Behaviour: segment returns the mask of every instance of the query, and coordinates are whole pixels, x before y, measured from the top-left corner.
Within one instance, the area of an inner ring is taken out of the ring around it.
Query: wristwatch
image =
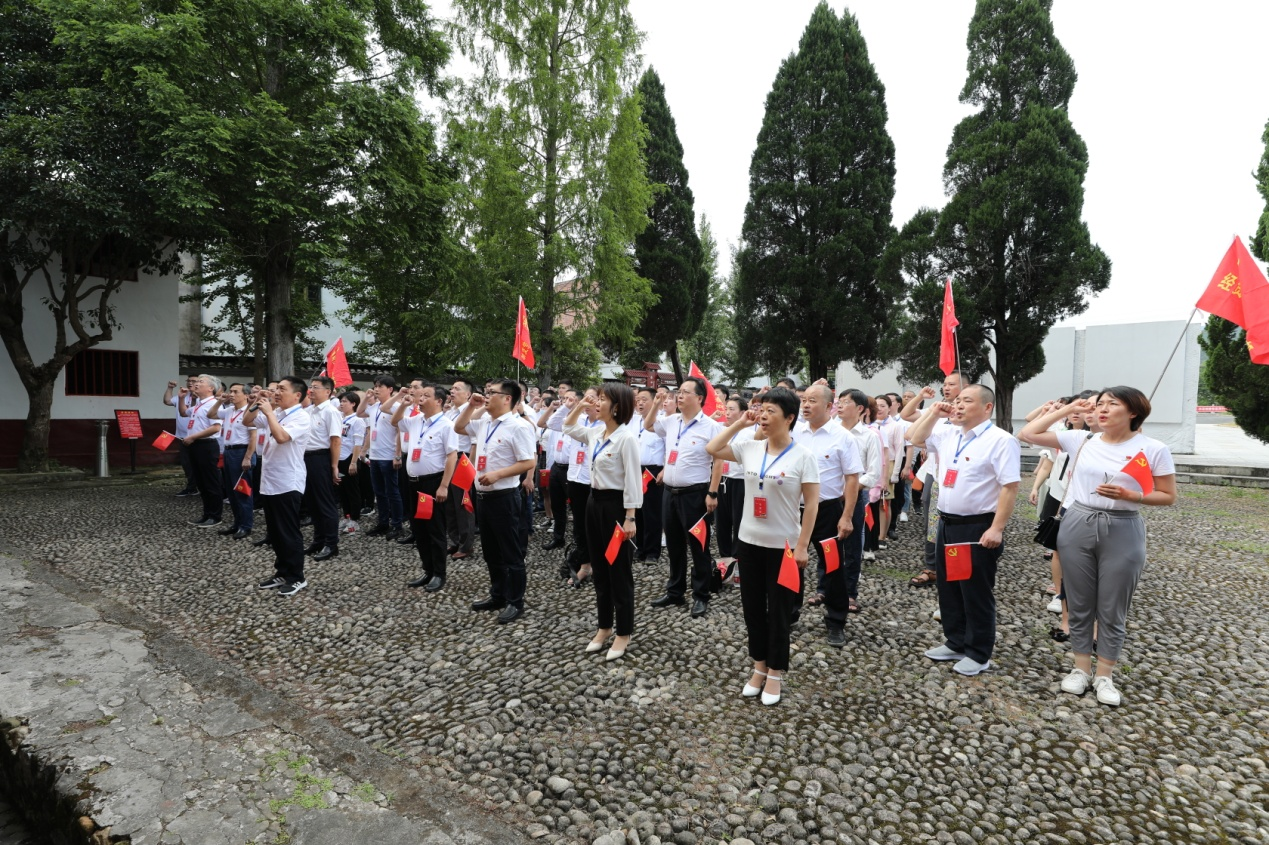
[[[707,496],[713,499],[717,499],[719,495],[717,491],[707,491]]]

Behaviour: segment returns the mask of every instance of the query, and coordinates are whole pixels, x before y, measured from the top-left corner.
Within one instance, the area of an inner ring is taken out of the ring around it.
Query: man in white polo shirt
[[[523,499],[520,491],[521,475],[535,469],[535,428],[512,411],[522,398],[519,385],[513,380],[499,379],[492,382],[487,397],[474,393],[454,424],[454,431],[471,439],[477,475],[474,490],[480,502],[478,506],[482,549],[490,574],[490,591],[488,596],[473,603],[472,610],[499,610],[498,622],[504,624],[514,621],[523,614],[526,583],[525,562],[527,530],[522,517]],[[483,407],[488,412],[480,419],[471,419]]]
[[[390,375],[385,374],[375,377],[373,388],[364,395],[358,415],[367,419],[370,441],[369,458],[377,511],[378,525],[366,533],[367,536],[385,536],[391,541],[401,536],[403,520],[403,504],[398,482],[398,471],[393,464],[399,453],[398,430],[391,423],[393,412],[398,403],[406,401],[406,391],[397,391],[395,379]]]
[[[189,451],[190,462],[202,501],[202,516],[189,522],[199,528],[210,528],[222,523],[223,499],[222,478],[218,465],[221,455],[219,436],[222,427],[218,415],[220,404],[216,396],[220,387],[218,379],[209,375],[199,375],[193,382],[193,404],[186,410],[178,406],[178,411],[185,411],[184,426],[178,430],[178,435]]]
[[[425,385],[419,389],[417,406],[419,414],[407,415],[403,404],[394,413],[394,421],[402,434],[405,447],[405,468],[411,489],[405,498],[406,514],[412,518],[412,534],[422,567],[422,576],[409,582],[407,586],[437,592],[443,588],[447,577],[447,504],[451,480],[458,458],[457,439],[452,422],[444,414],[443,407],[449,393],[442,385]],[[422,519],[413,516],[417,512],[420,493],[433,498],[431,518]]]
[[[313,520],[314,534],[313,543],[304,551],[316,561],[323,561],[338,555],[338,529],[340,508],[336,494],[336,486],[339,482],[339,463],[342,439],[342,416],[332,396],[334,381],[328,377],[320,376],[312,380],[309,387],[307,411],[312,419],[305,452],[306,477],[305,500]]]
[[[1003,550],[1003,531],[1013,512],[1020,475],[1020,446],[1015,437],[991,423],[995,394],[985,386],[973,384],[960,391],[955,403],[940,402],[927,409],[908,433],[914,445],[924,444],[939,466],[938,525],[934,543],[938,595],[945,643],[924,652],[931,660],[958,661],[954,667],[960,674],[975,675],[989,668],[995,640],[996,612],[994,589],[997,563]],[[957,548],[958,553],[970,552],[969,576],[948,581],[945,547],[956,544],[973,544]],[[939,419],[950,419],[952,425],[937,425]]]
[[[260,489],[264,503],[269,538],[275,552],[275,574],[258,584],[259,590],[277,590],[280,595],[290,597],[305,589],[303,536],[299,523],[299,514],[306,476],[304,453],[312,420],[301,404],[307,392],[304,382],[297,377],[289,376],[280,380],[277,391],[278,407],[276,411],[267,397],[261,396],[256,413],[248,411],[252,418],[247,422],[264,431],[265,437],[262,458]]]
[[[637,560],[648,563],[657,561],[661,553],[663,492],[662,485],[655,483],[649,483],[643,499],[643,503],[636,513],[637,527]],[[660,475],[664,467],[665,453],[665,440],[645,428],[644,421],[650,410],[656,408],[657,392],[648,386],[641,386],[636,393],[636,410],[630,424],[637,427],[637,436],[640,452],[641,469],[655,478]]]

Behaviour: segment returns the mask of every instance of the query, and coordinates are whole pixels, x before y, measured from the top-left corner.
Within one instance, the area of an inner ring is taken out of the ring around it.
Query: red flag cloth
[[[1221,317],[1245,329],[1251,360],[1256,363],[1269,364],[1269,283],[1239,237],[1235,236],[1234,240],[1220,263],[1207,288],[1196,304],[1198,308]]]
[[[234,487],[234,491],[245,496],[252,496],[252,489],[244,473]]]
[[[831,538],[820,542],[822,550],[826,574],[834,572],[840,567],[838,544],[837,538]]]
[[[550,478],[550,469],[544,469],[539,471],[538,478],[538,483],[539,489],[545,490],[549,488]]]
[[[339,337],[326,356],[327,372],[334,382],[336,387],[351,385],[353,381],[347,359],[342,337]]]
[[[955,330],[959,325],[955,313],[951,278],[946,280],[944,300],[941,321],[941,340],[939,366],[945,375],[949,375],[956,367],[955,342]]]
[[[700,379],[704,383],[706,395],[702,407],[703,412],[707,416],[711,416],[719,409],[716,394],[712,385],[694,361],[691,361],[689,368],[689,377]]]
[[[621,524],[617,523],[612,536],[605,550],[605,557],[610,565],[614,565],[621,548],[621,544],[625,541],[625,535]]]
[[[464,490],[469,490],[476,478],[476,471],[465,453],[459,455],[456,467],[451,479],[452,485]]]
[[[875,523],[875,521],[872,510],[871,505],[866,505],[864,518],[865,526],[871,530]]]
[[[217,469],[224,469],[224,456],[222,452],[218,457],[217,465]]]
[[[793,553],[786,540],[784,552],[781,561],[777,583],[795,593],[800,592],[800,572]]]
[[[418,502],[414,517],[417,519],[427,520],[432,518],[434,507],[434,498],[424,493],[418,493]]]
[[[1154,489],[1154,484],[1152,471],[1147,458],[1143,452],[1139,451],[1126,465],[1121,471],[1134,479],[1141,487],[1144,495],[1149,495]]]
[[[947,581],[958,581],[967,580],[971,577],[972,567],[972,543],[945,544],[945,564]]]
[[[461,504],[469,513],[474,513],[474,505],[471,499],[470,492],[465,490]]]
[[[642,476],[643,492],[646,494],[649,484],[653,482],[655,478],[648,469],[644,469]]]
[[[511,357],[516,359],[532,370],[535,365],[535,357],[532,349],[526,307],[522,296],[519,300],[517,324],[515,333],[514,346]]]
[[[324,377],[328,375],[327,368],[323,367],[318,373],[318,377]]]
[[[688,532],[697,539],[703,549],[706,549],[707,535],[707,527],[704,515]]]
[[[166,431],[162,431],[151,444],[156,448],[162,450],[166,450],[176,439],[172,434]]]
[[[883,499],[881,501],[881,509],[882,513],[888,516],[890,513],[889,500]]]

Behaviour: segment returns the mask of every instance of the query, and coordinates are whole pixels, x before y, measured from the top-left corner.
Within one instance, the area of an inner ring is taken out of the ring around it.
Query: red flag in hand
[[[154,441],[152,445],[159,450],[166,450],[176,439],[174,435],[166,431],[162,431]]]
[[[795,593],[800,592],[800,572],[793,552],[786,541],[783,555],[781,561],[777,583]]]
[[[224,456],[222,452],[218,457],[216,468],[219,469],[224,469]]]
[[[866,505],[865,508],[864,521],[866,528],[870,530],[874,527],[875,521],[873,514],[871,505]]]
[[[432,518],[434,507],[434,498],[424,493],[418,493],[418,502],[414,516],[416,519],[427,520]]]
[[[955,315],[951,278],[946,280],[944,300],[941,321],[941,340],[939,366],[945,375],[949,375],[956,367],[955,340],[955,329],[959,326],[959,322]]]
[[[462,507],[470,513],[474,513],[474,505],[471,499],[470,492],[465,490],[462,501]]]
[[[971,576],[972,568],[972,543],[945,544],[945,565],[947,582],[968,580]]]
[[[706,549],[708,530],[704,515],[700,520],[689,529],[689,534],[696,538],[701,545],[702,549]]]
[[[838,543],[837,538],[831,538],[826,540],[820,541],[825,565],[825,574],[835,572],[840,566]]]
[[[718,410],[718,406],[716,394],[712,385],[694,361],[691,361],[689,368],[689,377],[701,380],[705,387],[705,396],[703,401],[702,410],[706,416],[711,416]]]
[[[1139,451],[1125,466],[1121,471],[1134,479],[1140,485],[1144,495],[1149,495],[1154,489],[1153,475],[1148,460],[1143,451]]]
[[[326,356],[327,367],[325,373],[334,381],[336,388],[351,385],[353,381],[347,359],[342,337],[339,337]]]
[[[625,534],[620,523],[618,523],[615,528],[612,536],[606,548],[605,557],[611,566],[614,564],[625,538]]]
[[[234,487],[234,491],[244,496],[252,496],[252,489],[244,473],[240,478]]]
[[[476,471],[465,453],[461,453],[458,458],[456,467],[451,479],[451,484],[461,489],[466,490],[470,489],[476,478]]]
[[[539,471],[538,482],[539,489],[545,490],[549,488],[550,478],[550,469],[544,469]]]
[[[646,494],[649,484],[653,482],[655,478],[648,469],[644,469],[642,476],[642,491]]]
[[[520,297],[519,301],[517,322],[512,357],[518,360],[532,370],[535,365],[535,357],[531,345],[526,309],[523,297]]]

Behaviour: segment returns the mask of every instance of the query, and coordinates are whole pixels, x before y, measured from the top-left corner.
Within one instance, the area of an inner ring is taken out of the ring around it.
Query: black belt
[[[443,471],[415,476],[416,475],[409,475],[407,470],[407,474],[411,480],[423,480],[442,477],[444,473]]]
[[[247,443],[241,444],[225,444],[225,450],[234,449],[246,449],[251,444]]]
[[[671,495],[680,495],[695,492],[708,490],[709,486],[708,482],[678,487],[669,486],[665,487],[671,492]]]
[[[552,463],[552,468],[558,467],[562,467],[567,471],[569,464],[566,462],[561,462],[557,461]]]
[[[484,499],[493,499],[511,495],[519,492],[519,486],[511,488],[486,492],[478,491],[474,491],[479,498]]]
[[[989,513],[973,515],[961,515],[949,514],[939,511],[939,519],[943,522],[950,525],[962,525],[990,523],[994,522],[996,513]]]
[[[314,450],[306,450],[304,454],[307,456],[317,454],[329,454],[329,449],[316,449]]]

